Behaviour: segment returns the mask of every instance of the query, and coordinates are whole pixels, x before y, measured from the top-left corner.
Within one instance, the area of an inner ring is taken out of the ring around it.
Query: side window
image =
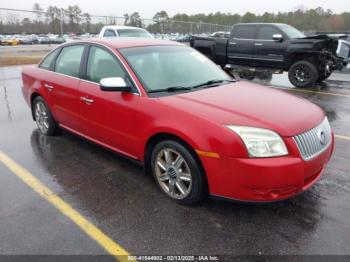
[[[39,66],[40,68],[50,70],[51,66],[53,62],[60,50],[60,48],[57,49],[52,52],[43,60]]]
[[[254,26],[245,25],[243,26],[237,26],[236,30],[234,34],[234,37],[240,39],[255,39],[255,35],[256,27]]]
[[[128,83],[128,79],[124,70],[120,63],[110,53],[103,49],[95,46],[92,46],[90,49],[87,66],[87,80],[94,82],[99,83],[101,79],[111,77],[119,77],[123,78]]]
[[[110,29],[106,29],[104,33],[104,37],[116,37],[116,34],[114,30]]]
[[[84,49],[84,45],[72,45],[74,46],[70,46],[64,47],[57,59],[56,62],[55,68],[55,72],[75,77],[79,77],[79,72],[82,56]]]
[[[275,28],[270,26],[262,26],[259,31],[258,38],[258,39],[265,40],[272,40],[274,34],[281,34],[279,30]]]

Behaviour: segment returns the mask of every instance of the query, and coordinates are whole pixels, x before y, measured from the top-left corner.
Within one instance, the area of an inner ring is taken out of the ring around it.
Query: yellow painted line
[[[334,135],[335,138],[349,140],[350,142],[350,137],[346,136],[338,135]]]
[[[350,98],[350,95],[334,93],[325,92],[319,91],[315,91],[302,89],[290,88],[292,89],[282,88],[278,88],[280,89],[288,91],[302,92],[311,93],[326,95],[335,96],[347,97]]]
[[[21,180],[42,197],[55,207],[63,214],[76,224],[76,225],[110,254],[114,256],[118,261],[129,261],[128,256],[130,255],[127,251],[105,234],[93,224],[84,217],[77,211],[53,192],[36,178],[27,170],[18,164],[4,153],[0,150],[0,161]]]
[[[199,150],[195,150],[198,155],[206,157],[216,158],[220,158],[219,154],[214,152],[207,152]]]

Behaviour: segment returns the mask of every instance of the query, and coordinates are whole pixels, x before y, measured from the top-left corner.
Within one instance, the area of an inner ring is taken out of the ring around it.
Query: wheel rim
[[[297,82],[302,83],[308,82],[310,78],[310,68],[304,65],[300,65],[295,68],[294,77]]]
[[[164,148],[157,154],[155,166],[155,172],[157,180],[163,190],[166,194],[172,198],[178,199],[182,199],[188,196],[191,191],[192,185],[192,176],[191,171],[186,161],[182,155],[178,152],[172,149],[168,148]]]
[[[46,133],[49,128],[49,122],[47,109],[45,105],[41,102],[37,102],[35,106],[35,117],[38,127],[42,133]]]

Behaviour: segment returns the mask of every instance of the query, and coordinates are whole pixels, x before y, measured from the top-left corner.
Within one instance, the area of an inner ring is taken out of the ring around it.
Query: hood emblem
[[[319,141],[321,145],[325,145],[326,143],[326,138],[325,134],[323,130],[319,129],[317,132],[317,136]]]

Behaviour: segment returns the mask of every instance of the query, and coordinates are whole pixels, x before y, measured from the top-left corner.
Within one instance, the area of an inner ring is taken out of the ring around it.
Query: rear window
[[[144,30],[140,29],[118,29],[117,32],[119,37],[129,37],[144,38],[148,38],[152,37]]]
[[[237,26],[235,30],[234,35],[235,38],[244,39],[255,39],[255,36],[256,26],[253,26],[246,25],[242,26]]]

